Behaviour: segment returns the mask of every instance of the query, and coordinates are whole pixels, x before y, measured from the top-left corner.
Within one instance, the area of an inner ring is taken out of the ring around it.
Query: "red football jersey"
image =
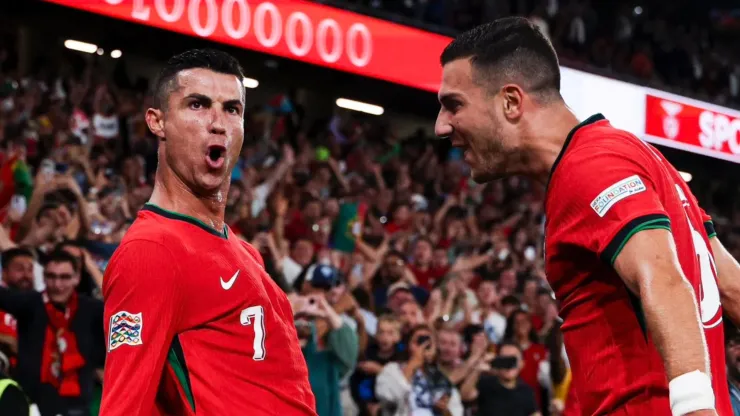
[[[630,292],[611,266],[629,238],[641,230],[662,228],[670,230],[674,238],[681,267],[695,291],[709,351],[716,404],[719,415],[731,415],[724,357],[722,311],[709,237],[714,233],[711,219],[702,211],[686,183],[657,150],[631,134],[613,127],[599,114],[583,122],[571,132],[552,170],[546,197],[545,252],[547,277],[560,303],[564,341],[573,372],[573,382],[582,415],[600,414],[670,416],[668,383],[661,358],[646,329],[639,299]]]
[[[101,414],[108,416],[193,415],[315,415],[315,401],[308,379],[308,373],[295,328],[291,306],[286,296],[265,271],[261,257],[255,249],[235,236],[227,226],[222,234],[195,219],[146,204],[107,266],[104,281],[105,312],[107,352]]]

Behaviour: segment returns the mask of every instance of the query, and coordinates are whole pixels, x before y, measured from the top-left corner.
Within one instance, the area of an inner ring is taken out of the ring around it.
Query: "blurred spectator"
[[[541,415],[538,411],[534,393],[530,386],[518,377],[523,365],[522,353],[517,344],[505,342],[500,346],[498,356],[491,365],[492,372],[481,377],[477,387],[478,393],[478,413],[484,415],[504,414],[508,416],[532,416]]]
[[[547,395],[547,391],[550,387],[550,372],[547,351],[543,344],[539,343],[539,338],[533,325],[531,315],[527,312],[521,309],[513,312],[508,318],[505,336],[505,340],[515,343],[519,347],[522,357],[522,363],[520,375],[522,379],[534,391],[538,409],[542,409],[543,404],[548,404],[550,400],[546,400]]]
[[[103,367],[104,351],[100,341],[102,337],[102,302],[77,294],[76,287],[79,283],[79,265],[76,258],[63,251],[54,251],[48,257],[44,271],[45,291],[41,293],[4,288],[0,288],[0,308],[11,313],[18,322],[18,362],[16,371],[18,380],[33,402],[38,405],[42,415],[80,415],[87,414],[97,370]]]
[[[314,268],[304,286],[303,296],[294,299],[294,306],[297,327],[304,355],[309,371],[309,377],[316,400],[318,413],[323,416],[338,416],[343,414],[340,397],[340,382],[356,365],[358,353],[358,337],[356,332],[334,309],[327,298],[331,289],[337,285],[338,281],[337,271],[330,266],[321,265]]]
[[[418,325],[410,330],[407,339],[405,357],[399,362],[393,362],[386,364],[376,379],[376,394],[381,403],[381,415],[405,416],[410,414],[422,416],[427,415],[463,416],[463,409],[459,392],[436,364],[437,348],[434,335],[430,327],[426,325]]]
[[[385,365],[397,359],[399,352],[399,343],[401,339],[401,325],[399,320],[392,315],[384,315],[379,318],[375,339],[361,355],[357,368],[352,377],[351,382],[352,397],[358,406],[360,416],[377,415],[380,409],[378,399],[375,392],[376,377],[382,370]]]
[[[3,415],[8,416],[28,416],[31,410],[28,399],[18,384],[11,379],[5,377],[3,371],[0,371],[0,407],[3,411]]]

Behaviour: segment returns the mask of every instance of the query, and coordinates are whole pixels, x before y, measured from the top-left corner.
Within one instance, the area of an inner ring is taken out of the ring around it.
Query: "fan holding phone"
[[[523,364],[521,349],[515,343],[505,342],[499,346],[499,353],[491,362],[491,373],[481,376],[477,386],[478,392],[478,413],[484,415],[531,416],[540,416],[535,398],[534,391],[519,377]]]
[[[411,329],[408,336],[406,359],[399,362],[391,362],[386,365],[378,376],[376,382],[376,396],[381,401],[382,415],[407,416],[463,416],[463,408],[459,392],[442,372],[436,364],[437,347],[435,337],[431,328],[426,325],[420,325]]]

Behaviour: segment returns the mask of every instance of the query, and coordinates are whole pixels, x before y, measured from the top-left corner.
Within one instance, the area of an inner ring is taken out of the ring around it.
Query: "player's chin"
[[[208,194],[215,192],[222,189],[229,179],[229,175],[226,174],[226,172],[218,171],[208,171],[196,178],[197,186],[201,192]]]

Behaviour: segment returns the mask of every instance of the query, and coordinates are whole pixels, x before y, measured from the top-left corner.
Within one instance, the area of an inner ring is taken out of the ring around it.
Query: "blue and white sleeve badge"
[[[142,345],[143,318],[142,313],[135,314],[125,311],[120,311],[111,316],[110,321],[108,339],[108,353],[123,345],[129,345],[131,346]]]

